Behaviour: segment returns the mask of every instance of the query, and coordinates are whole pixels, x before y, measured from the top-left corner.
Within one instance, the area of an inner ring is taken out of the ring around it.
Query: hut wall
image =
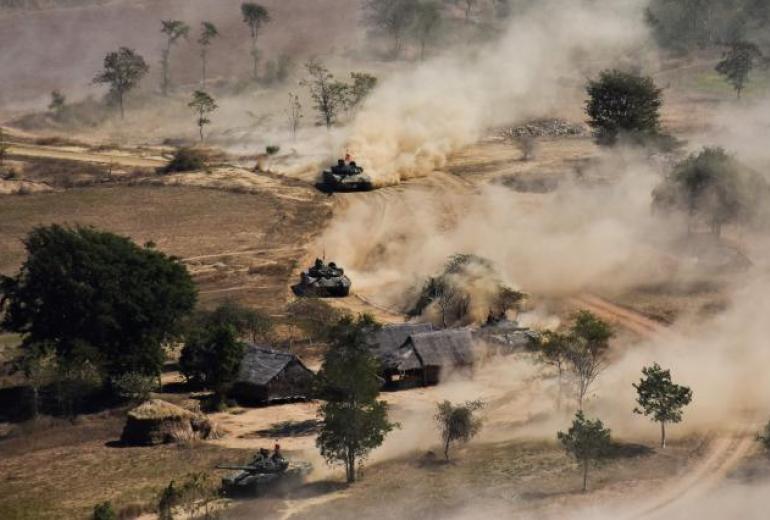
[[[310,397],[312,391],[313,375],[298,362],[294,361],[287,365],[287,367],[272,380],[267,387],[267,400],[296,398],[303,397]]]

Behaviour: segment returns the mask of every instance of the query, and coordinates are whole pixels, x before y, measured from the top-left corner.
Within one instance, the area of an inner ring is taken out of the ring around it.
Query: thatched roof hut
[[[182,441],[187,441],[197,438],[208,438],[214,431],[213,426],[205,416],[197,414],[169,402],[157,399],[149,399],[127,413],[127,420],[121,438],[122,443],[140,445],[151,445]]]
[[[405,323],[403,324],[387,325],[380,328],[370,339],[370,343],[372,347],[374,354],[377,358],[382,358],[397,351],[406,341],[413,334],[428,332],[433,331],[431,323]]]
[[[442,374],[458,369],[465,370],[472,369],[475,360],[472,336],[468,329],[449,329],[411,334],[397,351],[391,354],[386,358],[383,370],[386,380],[392,383],[398,381],[400,386],[409,386],[415,384],[429,385],[438,383]]]
[[[305,366],[299,358],[293,354],[255,345],[250,345],[247,350],[240,365],[239,373],[233,385],[230,393],[241,402],[250,403],[261,403],[310,398],[315,374]]]

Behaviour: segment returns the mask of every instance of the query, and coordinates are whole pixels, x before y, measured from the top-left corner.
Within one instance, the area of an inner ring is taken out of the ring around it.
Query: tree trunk
[[[205,89],[206,83],[206,54],[205,50],[203,50],[201,55],[202,61],[202,75],[201,84],[203,89]]]
[[[32,403],[31,417],[34,421],[38,418],[39,410],[39,390],[37,384],[32,385]]]
[[[583,485],[582,490],[584,493],[587,492],[587,482],[588,468],[589,462],[587,458],[583,463]]]
[[[252,38],[252,52],[251,50],[253,61],[253,67],[252,76],[254,81],[258,81],[258,64],[259,58],[258,54],[257,41],[256,34]]]
[[[123,92],[119,90],[118,95],[119,102],[121,117],[121,119],[124,119],[124,107]]]
[[[351,483],[355,482],[356,478],[355,465],[355,456],[352,448],[349,447],[346,460],[346,470],[347,482]]]
[[[563,370],[560,365],[558,368],[558,383],[557,400],[556,404],[557,412],[561,410],[562,395],[563,389]]]
[[[424,39],[419,43],[421,43],[420,52],[420,61],[424,61],[426,43]]]
[[[666,439],[665,422],[661,421],[661,448],[666,448]]]

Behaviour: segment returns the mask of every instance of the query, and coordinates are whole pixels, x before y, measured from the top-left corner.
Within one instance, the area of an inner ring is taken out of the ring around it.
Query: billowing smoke
[[[585,81],[585,76],[643,46],[647,36],[642,18],[642,3],[627,0],[599,3],[588,0],[546,0],[535,4],[528,13],[515,17],[503,36],[492,45],[466,50],[460,48],[416,68],[388,79],[376,90],[352,123],[347,147],[380,184],[391,184],[403,179],[425,174],[444,165],[448,155],[462,146],[476,141],[487,127],[514,120],[542,115],[569,104],[580,106],[577,94]]]

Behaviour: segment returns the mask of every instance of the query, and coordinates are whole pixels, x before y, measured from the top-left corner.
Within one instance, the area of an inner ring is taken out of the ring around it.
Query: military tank
[[[348,296],[351,285],[350,279],[344,274],[344,270],[337,266],[333,261],[326,265],[322,259],[316,259],[314,265],[307,270],[302,272],[300,276],[300,282],[292,287],[294,294],[298,296],[315,297],[344,297]]]
[[[357,165],[355,161],[347,161],[344,159],[339,159],[337,165],[332,166],[327,170],[323,171],[322,176],[322,180],[316,185],[321,191],[332,192],[367,191],[373,189],[373,183],[370,177],[364,174],[364,169]]]
[[[242,465],[218,465],[216,469],[232,470],[234,471],[222,478],[222,489],[227,496],[253,496],[273,491],[278,491],[292,487],[302,483],[304,477],[312,471],[312,465],[307,462],[299,462],[289,461],[280,455],[271,455],[265,450],[261,450],[250,463]]]

